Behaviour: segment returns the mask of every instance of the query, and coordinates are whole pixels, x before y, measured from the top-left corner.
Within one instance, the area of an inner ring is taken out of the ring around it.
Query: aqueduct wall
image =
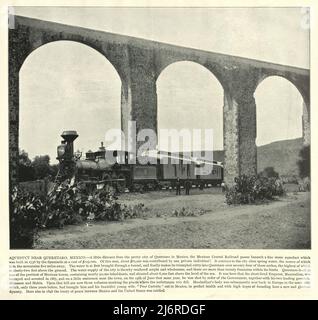
[[[256,108],[254,93],[259,83],[269,76],[281,76],[292,82],[302,95],[304,102],[303,131],[304,143],[310,144],[310,70],[205,51],[172,45],[126,36],[34,19],[18,16],[13,16],[14,26],[9,29],[9,144],[10,184],[17,182],[17,174],[19,139],[19,71],[25,60],[32,52],[41,46],[54,41],[65,40],[80,42],[93,48],[106,57],[116,69],[121,79],[122,84],[121,95],[121,123],[123,131],[127,133],[129,120],[136,120],[137,132],[141,129],[146,128],[157,130],[157,104],[156,81],[163,69],[174,62],[183,61],[190,61],[198,63],[210,70],[219,81],[224,89],[224,149],[225,153],[224,170],[225,181],[231,184],[235,176],[246,174],[255,174],[257,170],[256,140]]]

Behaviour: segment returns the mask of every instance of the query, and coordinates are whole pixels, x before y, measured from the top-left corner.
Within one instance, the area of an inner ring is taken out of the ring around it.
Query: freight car
[[[143,164],[137,163],[132,165],[129,160],[131,154],[126,151],[114,150],[106,150],[102,143],[98,151],[94,152],[90,150],[86,153],[85,159],[81,160],[81,154],[74,151],[73,142],[78,136],[77,131],[64,131],[61,136],[64,139],[57,149],[57,158],[59,161],[59,172],[55,180],[69,178],[73,178],[78,181],[82,181],[89,185],[112,185],[119,191],[123,192],[128,188],[130,191],[144,189],[142,190],[160,189],[163,187],[174,187],[175,182],[180,179],[183,184],[187,179],[194,185],[203,187],[209,185],[215,186],[220,185],[223,179],[223,167],[222,163],[214,161],[210,162],[172,154],[167,152],[153,151],[147,154],[148,164]],[[202,175],[198,174],[199,169],[204,166],[209,169],[207,174]],[[106,156],[106,152],[113,157],[113,161],[109,161],[109,157]]]

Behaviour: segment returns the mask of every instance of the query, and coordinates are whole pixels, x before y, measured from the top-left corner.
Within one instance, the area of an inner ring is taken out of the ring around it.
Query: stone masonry
[[[253,174],[257,172],[256,149],[256,109],[254,93],[259,83],[269,76],[282,76],[294,84],[301,94],[304,100],[303,133],[305,143],[310,143],[310,75],[309,70],[205,51],[182,47],[141,39],[34,19],[18,16],[14,16],[14,28],[9,28],[9,147],[10,181],[11,185],[17,182],[17,172],[19,137],[19,71],[25,60],[32,52],[41,46],[51,42],[62,40],[76,41],[93,48],[108,59],[117,71],[121,79],[122,84],[121,97],[121,123],[123,131],[127,133],[127,120],[136,120],[137,132],[141,129],[146,128],[157,130],[157,104],[156,81],[163,70],[170,64],[180,61],[190,61],[200,64],[210,70],[219,81],[224,89],[224,132],[225,168],[224,175],[226,183],[233,184],[234,177],[244,174]]]

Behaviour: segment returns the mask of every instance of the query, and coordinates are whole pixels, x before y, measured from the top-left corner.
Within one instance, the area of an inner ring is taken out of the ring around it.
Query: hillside
[[[296,139],[278,141],[265,145],[261,146],[257,148],[258,156],[258,172],[262,171],[266,167],[271,166],[281,175],[298,175],[297,161],[299,158],[299,152],[303,145],[303,141],[301,137]]]
[[[265,145],[257,147],[258,157],[258,164],[258,172],[260,172],[265,168],[270,166],[274,167],[275,171],[282,175],[298,175],[297,161],[299,158],[299,152],[303,145],[303,141],[302,138],[297,138],[295,139],[278,141]],[[214,151],[214,160],[219,161],[224,161],[224,150]]]

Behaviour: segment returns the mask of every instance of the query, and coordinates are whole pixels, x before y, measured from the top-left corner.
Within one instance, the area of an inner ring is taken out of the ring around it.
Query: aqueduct
[[[188,48],[131,37],[40,20],[19,16],[13,16],[14,25],[9,27],[9,153],[10,183],[14,184],[17,180],[17,170],[19,146],[19,71],[28,55],[41,46],[54,41],[64,40],[80,42],[93,48],[106,57],[116,69],[121,79],[122,84],[121,93],[121,120],[122,130],[127,134],[129,120],[136,121],[137,131],[147,128],[157,131],[157,104],[156,81],[162,71],[170,64],[180,61],[192,61],[200,64],[212,72],[221,84],[224,90],[224,106],[223,110],[224,124],[224,149],[225,153],[224,168],[224,175],[226,182],[232,183],[234,177],[244,174],[255,174],[257,169],[256,143],[256,109],[254,93],[258,85],[266,78],[270,76],[279,76],[285,78],[295,85],[301,94],[304,102],[303,121],[303,137],[305,145],[310,143],[310,73],[308,69],[304,69],[200,50]]]

